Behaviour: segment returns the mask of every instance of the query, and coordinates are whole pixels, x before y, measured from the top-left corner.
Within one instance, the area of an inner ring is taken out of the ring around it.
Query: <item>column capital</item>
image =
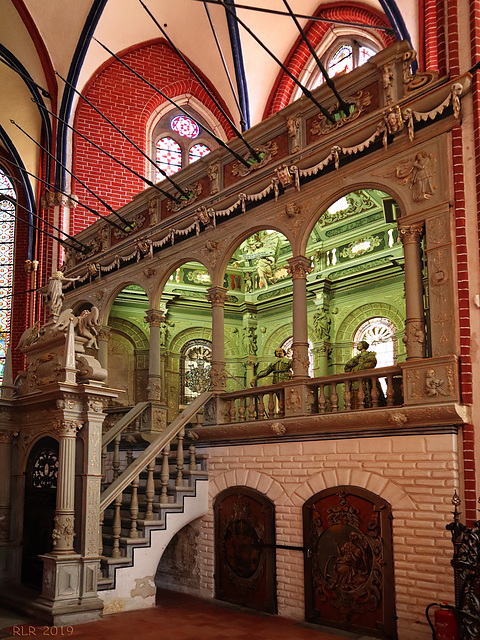
[[[112,332],[112,328],[106,325],[100,328],[98,332],[98,340],[108,342],[111,336]]]
[[[16,434],[16,432],[12,430],[8,430],[0,429],[0,445],[3,444],[11,444]]]
[[[303,256],[296,256],[291,258],[287,261],[289,266],[289,270],[292,276],[292,279],[305,279],[308,273],[312,272],[311,260]]]
[[[83,423],[78,421],[72,420],[58,420],[53,423],[53,428],[60,436],[69,437],[76,436],[76,433],[83,427]]]
[[[145,321],[152,327],[160,327],[164,319],[163,311],[156,309],[150,309],[145,312]]]
[[[207,289],[207,299],[212,306],[217,306],[224,307],[226,301],[229,299],[227,295],[227,289],[223,287],[219,286],[215,286]]]
[[[424,232],[423,224],[413,224],[404,226],[398,225],[399,237],[403,244],[415,243],[419,243],[420,239]]]

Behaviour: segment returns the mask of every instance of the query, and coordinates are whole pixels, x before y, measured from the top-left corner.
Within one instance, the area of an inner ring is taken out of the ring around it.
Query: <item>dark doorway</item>
[[[243,487],[232,487],[219,494],[215,503],[216,561],[215,574],[216,597],[221,600],[270,613],[276,613],[275,542],[274,505],[265,496],[254,490]]]
[[[46,437],[34,445],[28,459],[25,475],[25,494],[23,528],[22,571],[22,584],[38,591],[42,590],[43,561],[37,556],[52,551],[52,532],[54,528],[54,519],[56,503],[59,444],[54,438]]]
[[[305,547],[310,550],[305,557],[305,577],[306,619],[311,622],[327,625],[349,631],[391,639],[396,639],[396,622],[394,601],[391,506],[378,496],[366,490],[350,486],[327,489],[314,496],[305,503],[303,510]]]

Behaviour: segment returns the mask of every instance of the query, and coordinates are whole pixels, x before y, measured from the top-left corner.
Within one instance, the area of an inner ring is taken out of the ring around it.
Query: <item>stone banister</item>
[[[187,422],[191,419],[212,396],[212,392],[208,391],[203,393],[190,403],[157,438],[154,442],[148,446],[102,494],[100,502],[100,511],[102,512],[120,496],[126,487],[130,485],[141,472],[159,455],[163,448],[175,438],[184,427]]]

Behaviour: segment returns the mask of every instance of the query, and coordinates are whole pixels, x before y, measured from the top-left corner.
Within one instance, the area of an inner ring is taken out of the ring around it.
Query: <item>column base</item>
[[[96,593],[96,578],[98,571],[98,559],[87,562],[78,553],[65,556],[46,554],[41,557],[44,564],[42,594],[34,603],[35,610],[42,619],[55,626],[62,625],[71,625],[100,619],[103,615],[103,602]]]

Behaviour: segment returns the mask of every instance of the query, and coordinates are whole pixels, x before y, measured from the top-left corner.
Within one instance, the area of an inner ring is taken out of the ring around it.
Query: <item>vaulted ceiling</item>
[[[147,8],[174,44],[202,73],[219,92],[236,121],[240,121],[239,110],[222,60],[221,51],[239,102],[243,103],[247,122],[252,126],[262,119],[268,99],[279,72],[278,64],[243,27],[232,18],[229,23],[227,10],[215,0],[145,0],[145,7],[140,0],[0,0],[1,15],[0,26],[0,143],[29,171],[38,175],[40,148],[11,123],[12,119],[37,141],[45,144],[55,126],[40,111],[31,98],[41,101],[52,111],[68,120],[72,118],[78,98],[58,76],[56,71],[81,92],[110,55],[96,42],[95,38],[117,54],[143,43],[163,37],[159,27],[147,12]],[[299,38],[299,31],[288,13],[286,0],[236,0],[236,15],[280,61],[284,61]],[[364,0],[364,4],[385,15],[392,26],[398,39],[408,38],[415,49],[418,43],[417,0]],[[288,4],[297,15],[311,16],[327,3],[321,0],[290,0]],[[302,27],[308,23],[307,18],[298,18]],[[251,9],[268,9],[279,13],[265,12]]]

